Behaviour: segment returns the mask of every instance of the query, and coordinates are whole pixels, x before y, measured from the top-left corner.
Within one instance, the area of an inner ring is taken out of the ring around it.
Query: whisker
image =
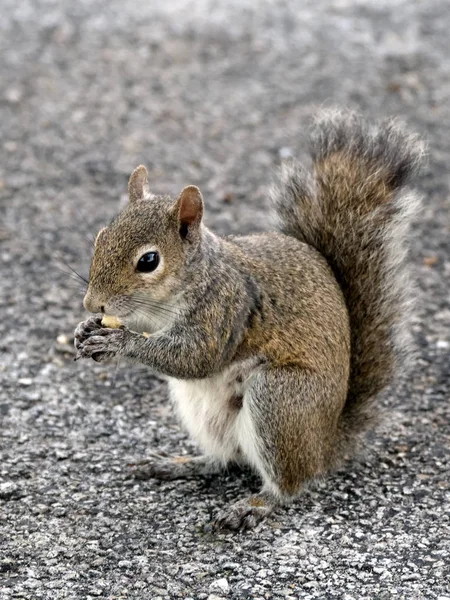
[[[63,262],[65,266],[71,270],[78,278],[86,284],[88,285],[89,281],[77,272],[71,265],[67,263],[61,255],[55,251],[54,250],[54,254]]]
[[[158,323],[155,319],[154,316],[139,309],[135,307],[133,310],[139,315],[143,316],[145,318],[150,320],[153,326],[157,329],[159,324]]]
[[[134,307],[134,311],[138,314],[145,318],[150,319],[153,325],[156,327],[160,326],[160,322],[159,321],[164,317],[160,317],[156,314],[153,314],[144,310]]]
[[[78,284],[79,289],[86,290],[87,288],[85,284],[83,283],[76,277],[70,272],[65,270],[58,265],[56,265],[58,270],[62,273],[66,275],[70,279]]]
[[[166,311],[163,309],[159,307],[150,305],[141,305],[137,304],[133,305],[133,309],[135,309],[140,308],[144,311],[153,312],[158,315],[164,316],[167,318],[178,318],[180,315],[177,313]]]
[[[88,234],[84,233],[83,232],[83,237],[87,240],[90,246],[94,249],[95,247],[95,243],[94,241]]]
[[[75,290],[80,293],[85,294],[86,290],[87,289],[80,286],[82,285],[73,285],[66,283],[65,282],[65,286],[71,289]]]
[[[136,303],[129,306],[135,311],[139,306],[143,310],[148,310],[149,313],[153,312],[162,317],[169,318],[167,319],[174,318],[178,318],[181,313],[173,312],[175,311],[166,310],[162,307],[157,306],[149,304],[144,304]]]
[[[159,301],[150,297],[143,293],[136,293],[131,296],[131,300],[137,300],[137,301],[149,303],[160,306],[167,307],[166,303],[164,302]],[[172,308],[178,309],[176,308],[178,307],[170,305],[171,309]]]
[[[73,205],[75,212],[79,214],[84,222],[85,227],[83,227],[83,235],[92,247],[94,248],[96,235],[94,233],[92,229],[92,223],[87,219],[86,215],[79,205]]]
[[[131,297],[128,297],[126,302],[124,302],[123,307],[145,318],[146,319],[150,319],[153,325],[157,325],[157,322],[155,320],[155,315],[150,311],[146,311],[139,307],[141,306],[132,302]]]
[[[85,213],[83,212],[79,206],[78,205],[77,209],[85,224],[87,229],[87,233],[84,233],[84,237],[85,237],[92,247],[95,247],[95,239],[96,237],[91,229],[92,225],[88,220],[86,217]]]
[[[151,308],[155,308],[167,313],[178,316],[182,314],[182,310],[177,307],[172,307],[170,308],[163,304],[148,298],[141,298],[132,296],[130,300],[132,304],[133,303]]]

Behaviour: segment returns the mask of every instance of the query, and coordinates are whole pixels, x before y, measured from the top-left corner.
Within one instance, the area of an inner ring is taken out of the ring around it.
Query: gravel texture
[[[450,211],[448,185],[450,103],[449,4],[441,1],[363,0],[252,1],[170,0],[166,2],[2,0],[0,26],[0,150],[1,239],[0,400],[1,431],[0,492],[0,599],[204,599],[253,598],[449,600],[450,303]],[[179,454],[196,450],[171,415],[165,385],[140,366],[73,363],[71,334],[83,314],[81,293],[62,260],[86,275],[91,251],[90,238],[120,208],[130,171],[142,161],[148,165],[154,192],[176,192],[189,183],[199,184],[207,201],[207,222],[222,234],[269,228],[266,188],[281,158],[304,153],[303,127],[318,106],[336,103],[359,108],[373,117],[398,114],[430,143],[430,164],[418,183],[426,196],[424,212],[413,233],[412,256],[422,302],[412,329],[420,352],[414,374],[379,402],[389,411],[386,423],[371,441],[368,453],[308,491],[294,504],[248,534],[212,535],[204,527],[216,510],[259,486],[253,475],[229,473],[215,479],[184,482],[139,482],[129,478],[127,465],[157,448]]]

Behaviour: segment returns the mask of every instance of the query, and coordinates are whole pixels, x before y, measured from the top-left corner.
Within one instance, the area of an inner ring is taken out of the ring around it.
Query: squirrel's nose
[[[89,312],[94,313],[105,312],[105,305],[100,301],[94,297],[92,293],[88,290],[84,298],[83,303],[85,309]]]

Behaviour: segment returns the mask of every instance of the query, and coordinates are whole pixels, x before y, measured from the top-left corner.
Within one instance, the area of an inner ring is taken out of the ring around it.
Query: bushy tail
[[[325,110],[316,118],[311,136],[311,151],[314,172],[310,175],[299,166],[284,166],[281,183],[274,196],[282,231],[316,248],[328,261],[343,291],[349,312],[351,329],[351,367],[348,397],[342,417],[342,432],[348,442],[372,424],[374,398],[391,380],[396,369],[403,364],[408,355],[408,318],[411,293],[406,262],[406,235],[411,221],[419,207],[419,197],[405,187],[424,155],[424,147],[415,136],[409,135],[394,121],[386,121],[372,128],[356,114]]]

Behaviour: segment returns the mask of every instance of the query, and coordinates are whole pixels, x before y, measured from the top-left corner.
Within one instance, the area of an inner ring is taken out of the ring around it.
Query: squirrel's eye
[[[137,271],[142,272],[151,272],[155,270],[158,266],[160,261],[159,254],[156,252],[148,252],[141,256],[138,262],[136,267]]]

